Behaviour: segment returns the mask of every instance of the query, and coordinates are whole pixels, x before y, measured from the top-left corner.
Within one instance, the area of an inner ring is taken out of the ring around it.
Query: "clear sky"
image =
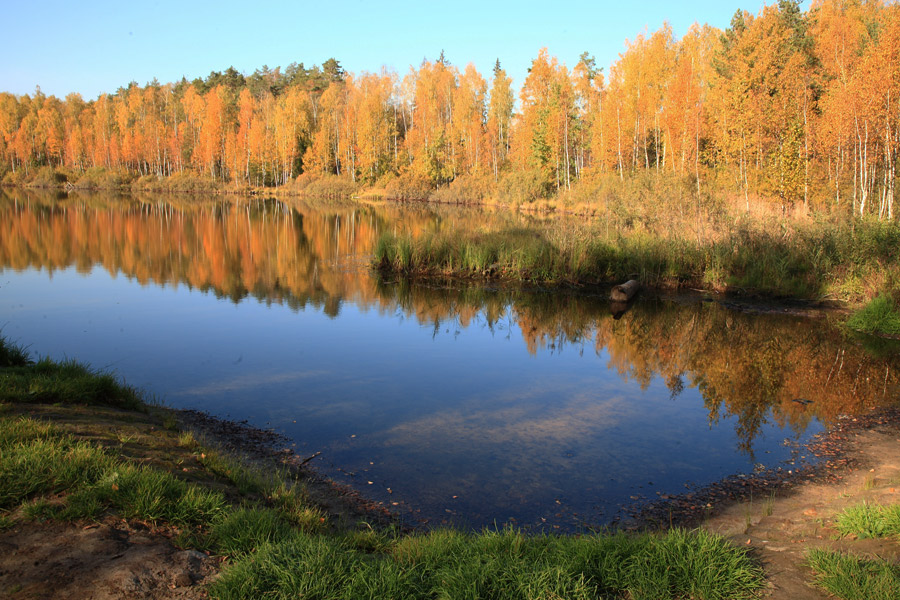
[[[487,79],[497,57],[518,87],[541,46],[572,68],[582,52],[589,51],[606,70],[624,48],[624,41],[646,30],[653,32],[667,20],[680,38],[694,21],[725,28],[738,7],[757,14],[764,0],[633,1],[529,0],[493,2],[461,0],[445,4],[420,0],[391,1],[331,0],[284,2],[241,1],[201,2],[163,0],[136,2],[49,0],[36,4],[12,0],[3,8],[5,57],[0,65],[0,91],[29,95],[39,85],[44,93],[62,97],[76,91],[89,100],[135,81],[142,85],[156,78],[163,83],[205,76],[232,66],[247,75],[265,64],[272,68],[296,62],[311,66],[334,56],[350,72],[379,71],[383,65],[402,74],[425,58],[435,60],[443,49],[448,60],[461,68],[471,61]]]

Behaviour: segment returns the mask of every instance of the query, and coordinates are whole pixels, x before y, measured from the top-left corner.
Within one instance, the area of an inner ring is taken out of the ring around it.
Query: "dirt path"
[[[773,599],[810,600],[823,600],[831,596],[811,586],[812,572],[804,563],[805,553],[812,548],[848,551],[861,555],[900,561],[900,542],[893,539],[868,539],[840,538],[833,526],[835,516],[846,508],[866,502],[886,504],[900,502],[900,428],[895,423],[876,426],[872,429],[846,432],[846,454],[853,457],[855,466],[841,473],[837,483],[804,482],[785,492],[731,505],[706,521],[703,526],[709,530],[727,536],[736,544],[751,546],[762,561],[769,578]]]
[[[0,597],[20,599],[109,600],[124,598],[140,598],[149,600],[206,598],[203,586],[218,570],[218,560],[193,550],[179,550],[169,542],[169,532],[106,518],[102,523],[78,524],[51,522],[21,522],[0,536]]]

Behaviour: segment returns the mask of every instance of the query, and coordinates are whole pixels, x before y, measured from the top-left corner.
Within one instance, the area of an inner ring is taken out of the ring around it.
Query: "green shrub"
[[[134,177],[126,171],[116,170],[111,170],[104,167],[92,167],[88,169],[75,181],[74,186],[78,189],[103,190],[116,190],[130,185]]]
[[[500,200],[515,205],[528,204],[548,196],[550,192],[550,187],[543,174],[538,170],[518,170],[504,173],[501,177],[498,186]]]
[[[28,178],[28,174],[25,169],[20,167],[19,169],[6,173],[1,183],[6,186],[24,186],[27,182]]]
[[[857,311],[848,319],[847,324],[850,328],[867,333],[875,333],[891,335],[900,335],[900,308],[894,300],[886,294],[881,294],[861,309]]]
[[[205,174],[198,174],[188,171],[181,171],[166,177],[159,177],[155,175],[146,175],[132,182],[131,189],[136,192],[155,192],[200,193],[215,193],[221,191],[224,187],[224,183]]]
[[[329,174],[324,175],[302,174],[291,183],[289,190],[299,192],[307,196],[329,198],[348,198],[354,195],[359,189],[359,184],[355,182],[349,177]]]
[[[430,195],[430,200],[445,203],[482,203],[495,193],[495,185],[491,176],[461,175],[447,185],[438,188]]]
[[[64,171],[55,169],[49,166],[43,166],[35,170],[25,185],[29,187],[52,188],[59,187],[69,179]]]

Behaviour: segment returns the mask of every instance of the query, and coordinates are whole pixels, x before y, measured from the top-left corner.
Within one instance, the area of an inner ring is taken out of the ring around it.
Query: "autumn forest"
[[[689,5],[719,26],[681,20],[687,7],[587,5],[530,11],[520,6],[381,6],[338,18],[309,4],[279,9],[280,24],[253,22],[244,6],[216,6],[216,18],[137,5],[104,19],[81,6],[36,24],[48,31],[70,30],[36,52],[53,66],[11,58],[0,112],[0,529],[21,552],[0,556],[0,588],[39,594],[52,578],[74,589],[206,597],[757,598],[764,593],[810,596],[815,585],[837,598],[897,599],[900,576],[888,539],[840,529],[854,505],[894,511],[900,414],[900,219],[894,203],[900,141],[900,0],[760,0],[757,12]],[[109,66],[73,50],[81,44],[92,53],[123,49]],[[631,30],[663,9],[676,23]],[[813,557],[849,561],[832,577]],[[154,555],[154,581],[131,572]],[[31,9],[23,7],[9,22],[34,25]],[[32,577],[21,562],[55,569]],[[110,568],[110,549],[128,557]]]
[[[626,179],[644,171],[683,178],[697,192],[709,181],[742,199],[762,198],[785,206],[804,205],[893,219],[896,159],[900,144],[900,5],[880,0],[814,0],[808,13],[792,0],[781,0],[755,15],[738,10],[726,31],[696,24],[679,40],[669,26],[633,37],[607,74],[586,51],[571,68],[543,49],[537,53],[518,93],[499,61],[489,74],[452,64],[443,54],[406,72],[347,73],[334,58],[317,67],[263,68],[246,77],[232,68],[192,82],[133,84],[88,102],[75,93],[62,100],[53,96],[0,94],[0,172],[8,183],[22,183],[37,166],[67,169],[75,176],[100,169],[153,178],[189,174],[233,186],[284,186],[299,178],[339,177],[356,186],[394,189],[398,196],[415,196],[448,185],[531,199],[549,196],[602,176]]]

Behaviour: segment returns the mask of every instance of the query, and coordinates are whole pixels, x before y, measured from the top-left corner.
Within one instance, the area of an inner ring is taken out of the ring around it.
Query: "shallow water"
[[[572,528],[608,522],[625,506],[762,467],[789,469],[806,458],[799,446],[834,420],[896,400],[899,381],[895,350],[846,336],[823,319],[741,313],[699,298],[642,298],[620,319],[613,318],[604,294],[517,290],[461,283],[423,285],[379,280],[367,266],[381,231],[403,229],[416,233],[450,227],[529,226],[524,218],[476,210],[337,202],[190,201],[171,197],[54,196],[0,191],[0,324],[6,337],[29,344],[33,354],[75,358],[112,371],[173,407],[193,408],[277,430],[292,438],[303,457],[322,451],[314,466],[415,521],[450,522],[478,527],[511,522],[523,526]]]

